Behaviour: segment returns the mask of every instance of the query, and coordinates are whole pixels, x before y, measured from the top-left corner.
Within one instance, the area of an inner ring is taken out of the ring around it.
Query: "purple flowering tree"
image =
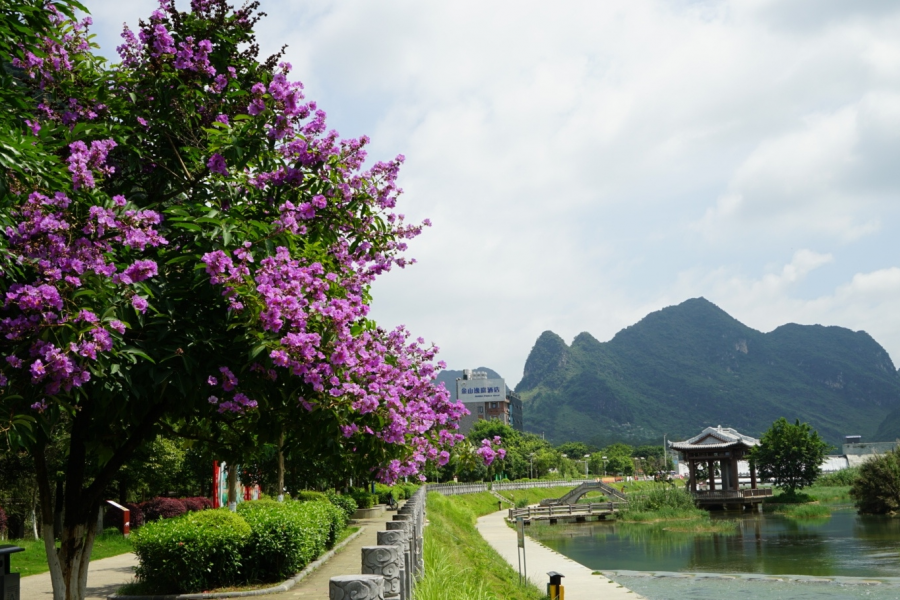
[[[256,445],[279,438],[296,452],[323,453],[385,482],[421,474],[429,461],[445,465],[463,407],[433,385],[435,349],[401,328],[384,330],[368,318],[370,283],[391,268],[406,266],[406,241],[420,233],[422,225],[408,225],[394,209],[401,192],[395,181],[403,157],[366,166],[366,139],[344,140],[327,128],[325,113],[304,97],[301,83],[290,80],[291,67],[276,56],[260,62],[252,30],[259,16],[254,3],[234,10],[223,0],[192,0],[190,13],[164,2],[136,32],[124,30],[120,65],[108,69],[93,57],[86,33],[89,21],[73,22],[66,2],[1,15],[33,26],[34,37],[0,39],[14,57],[11,77],[21,110],[12,121],[5,115],[0,140],[25,140],[34,165],[0,165],[3,231],[0,241],[3,298],[0,391],[11,444],[35,456],[45,540],[56,599],[83,598],[98,508],[121,466],[160,429],[206,441],[231,462],[251,456]],[[60,437],[69,441],[61,503],[65,517],[58,552],[53,535],[54,506],[45,449]],[[477,454],[488,463],[495,452],[490,441]]]

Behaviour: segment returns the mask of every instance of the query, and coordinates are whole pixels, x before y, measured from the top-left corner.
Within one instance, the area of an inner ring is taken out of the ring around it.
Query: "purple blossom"
[[[212,173],[223,175],[228,175],[228,171],[225,159],[219,153],[213,153],[206,165]]]
[[[134,309],[140,313],[144,313],[148,307],[148,303],[145,299],[138,295],[134,295],[131,299],[131,303]]]

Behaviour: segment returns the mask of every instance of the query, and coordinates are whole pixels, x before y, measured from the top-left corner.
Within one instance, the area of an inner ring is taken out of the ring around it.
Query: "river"
[[[730,595],[753,594],[760,598],[851,598],[900,599],[900,518],[860,516],[851,508],[834,510],[830,518],[811,520],[795,520],[774,514],[713,514],[713,519],[733,519],[738,526],[735,534],[694,534],[668,532],[665,524],[640,524],[609,522],[573,525],[536,526],[528,534],[545,545],[592,569],[602,572],[651,600],[701,598],[720,598]],[[728,578],[710,578],[709,574],[730,574]]]

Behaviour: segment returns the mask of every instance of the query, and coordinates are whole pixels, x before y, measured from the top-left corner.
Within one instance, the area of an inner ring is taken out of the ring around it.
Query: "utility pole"
[[[669,467],[668,469],[668,459],[666,441],[666,433],[664,433],[663,440],[663,449],[664,453],[663,460],[663,469],[668,476]]]

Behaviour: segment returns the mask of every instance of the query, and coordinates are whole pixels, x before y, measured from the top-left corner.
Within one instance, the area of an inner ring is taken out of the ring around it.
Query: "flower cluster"
[[[498,436],[494,436],[492,440],[488,439],[483,439],[480,447],[476,450],[476,454],[481,457],[485,464],[489,466],[497,458],[503,460],[506,455],[506,450],[500,447],[501,443],[501,438]]]
[[[13,57],[10,63],[24,71],[26,77],[32,81],[40,91],[41,101],[36,104],[37,113],[36,118],[27,120],[26,124],[36,136],[41,129],[44,121],[59,122],[71,128],[80,120],[93,120],[106,110],[107,106],[92,99],[78,98],[78,84],[72,76],[82,63],[89,64],[90,47],[88,29],[92,22],[89,16],[80,21],[68,21],[51,2],[45,6],[50,20],[61,32],[57,37],[41,36],[38,48],[20,48],[21,57]]]
[[[244,393],[236,392],[231,395],[231,400],[222,399],[214,395],[210,395],[208,399],[209,403],[217,406],[219,413],[229,412],[234,413],[242,413],[247,410],[256,408],[258,405],[257,401],[249,399]],[[220,371],[222,379],[221,383],[217,377],[210,376],[208,379],[208,384],[213,387],[220,387],[225,392],[234,392],[239,383],[238,379],[228,367],[221,367]]]
[[[34,191],[12,214],[18,223],[6,227],[3,233],[14,262],[28,267],[37,278],[30,283],[12,283],[3,299],[2,309],[5,315],[0,321],[0,334],[17,349],[5,355],[4,385],[17,377],[29,385],[42,384],[44,393],[50,396],[79,387],[91,379],[85,361],[97,361],[99,354],[113,350],[114,335],[122,335],[127,328],[122,321],[111,317],[103,321],[91,310],[74,301],[74,295],[88,277],[118,285],[120,296],[140,299],[129,286],[156,274],[157,266],[153,260],[136,260],[119,273],[116,261],[130,252],[167,243],[154,228],[160,221],[159,215],[151,211],[126,210],[127,201],[119,195],[112,203],[113,209],[93,205],[80,219],[71,199],[60,191],[50,197]],[[47,335],[63,328],[72,333],[65,338]],[[73,179],[80,177],[80,173],[73,173]]]
[[[95,187],[94,172],[107,176],[115,172],[115,168],[106,164],[108,152],[118,144],[112,139],[92,141],[89,149],[83,141],[77,141],[70,144],[70,155],[68,159],[68,169],[72,176],[73,186],[76,191],[83,187],[91,189]]]

